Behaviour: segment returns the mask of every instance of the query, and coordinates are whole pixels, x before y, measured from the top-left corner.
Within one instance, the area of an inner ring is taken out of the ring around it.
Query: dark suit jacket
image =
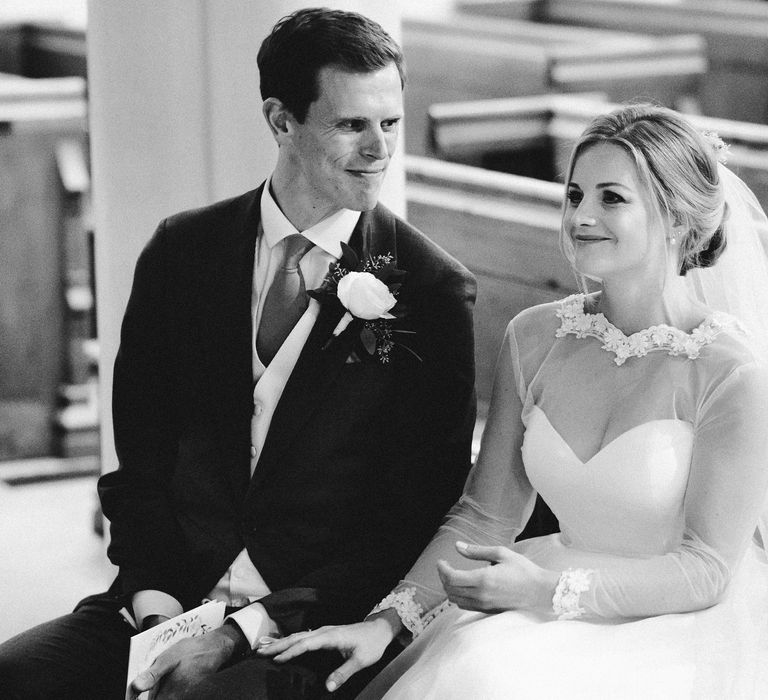
[[[398,301],[409,313],[392,326],[414,334],[395,334],[422,359],[397,346],[388,365],[367,354],[359,339],[361,321],[355,321],[329,347],[323,349],[342,312],[324,305],[278,404],[255,474],[250,478],[250,421],[253,408],[251,356],[251,287],[261,188],[236,198],[165,219],[140,256],[124,320],[114,376],[113,415],[119,469],[100,478],[99,491],[105,515],[111,522],[110,559],[120,567],[112,592],[125,596],[142,589],[158,589],[176,597],[186,609],[200,603],[244,546],[273,593],[261,601],[285,631],[359,619],[397,582],[427,542],[461,489],[469,467],[471,435],[475,416],[472,311],[476,287],[473,277],[462,265],[382,206],[362,215],[349,243],[359,254],[393,254],[406,274]],[[344,362],[354,349],[363,362],[351,364]]]

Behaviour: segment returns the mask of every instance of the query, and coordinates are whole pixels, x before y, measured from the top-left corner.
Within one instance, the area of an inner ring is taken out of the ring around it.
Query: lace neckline
[[[711,343],[730,322],[730,317],[716,312],[707,317],[703,322],[689,333],[665,324],[656,325],[627,336],[601,313],[586,313],[584,309],[586,294],[574,294],[561,301],[556,311],[557,317],[561,319],[561,325],[556,332],[556,337],[562,337],[573,333],[577,338],[594,337],[603,342],[602,349],[615,355],[614,362],[619,366],[624,364],[629,357],[642,357],[653,351],[665,351],[672,356],[684,355],[692,360],[698,358],[703,347]]]

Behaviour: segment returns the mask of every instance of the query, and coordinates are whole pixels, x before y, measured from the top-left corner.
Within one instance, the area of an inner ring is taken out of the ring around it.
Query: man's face
[[[305,210],[315,222],[343,208],[361,211],[372,209],[376,204],[385,173],[396,146],[400,122],[403,114],[402,91],[398,70],[394,64],[370,73],[351,73],[333,66],[326,66],[318,72],[319,97],[310,106],[303,125],[290,118],[292,133],[289,155],[290,169],[293,180],[289,188],[301,201]]]

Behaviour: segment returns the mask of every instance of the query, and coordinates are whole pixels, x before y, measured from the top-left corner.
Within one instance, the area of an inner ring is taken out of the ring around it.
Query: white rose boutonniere
[[[412,333],[412,331],[392,329],[390,322],[402,316],[403,312],[396,314],[389,312],[396,311],[397,297],[401,285],[400,278],[407,273],[397,269],[392,254],[368,256],[362,262],[349,246],[342,242],[343,255],[341,261],[330,265],[329,272],[321,287],[308,293],[320,302],[340,305],[345,311],[325,347],[343,332],[355,320],[363,321],[359,337],[369,355],[377,355],[380,362],[389,363],[391,350],[394,346],[393,333]],[[420,359],[411,349],[403,345],[404,348]]]
[[[398,301],[386,285],[369,272],[359,272],[353,271],[348,273],[339,280],[337,288],[337,297],[347,311],[334,331],[333,335],[337,337],[355,317],[366,320],[383,319],[392,319],[397,318],[392,314],[388,313]]]

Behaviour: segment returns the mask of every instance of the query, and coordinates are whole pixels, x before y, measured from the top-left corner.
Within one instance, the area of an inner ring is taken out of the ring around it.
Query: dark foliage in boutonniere
[[[319,288],[307,293],[322,303],[339,304],[346,311],[324,347],[328,347],[335,337],[341,334],[354,319],[363,321],[360,336],[361,342],[370,355],[376,355],[382,363],[390,362],[390,354],[395,344],[393,337],[395,333],[412,333],[412,331],[393,329],[390,321],[402,317],[403,312],[396,307],[398,294],[402,284],[401,279],[407,272],[398,269],[391,254],[368,256],[360,260],[352,248],[342,242],[342,260],[330,264],[328,274]],[[418,355],[405,345],[399,344],[419,359]]]

